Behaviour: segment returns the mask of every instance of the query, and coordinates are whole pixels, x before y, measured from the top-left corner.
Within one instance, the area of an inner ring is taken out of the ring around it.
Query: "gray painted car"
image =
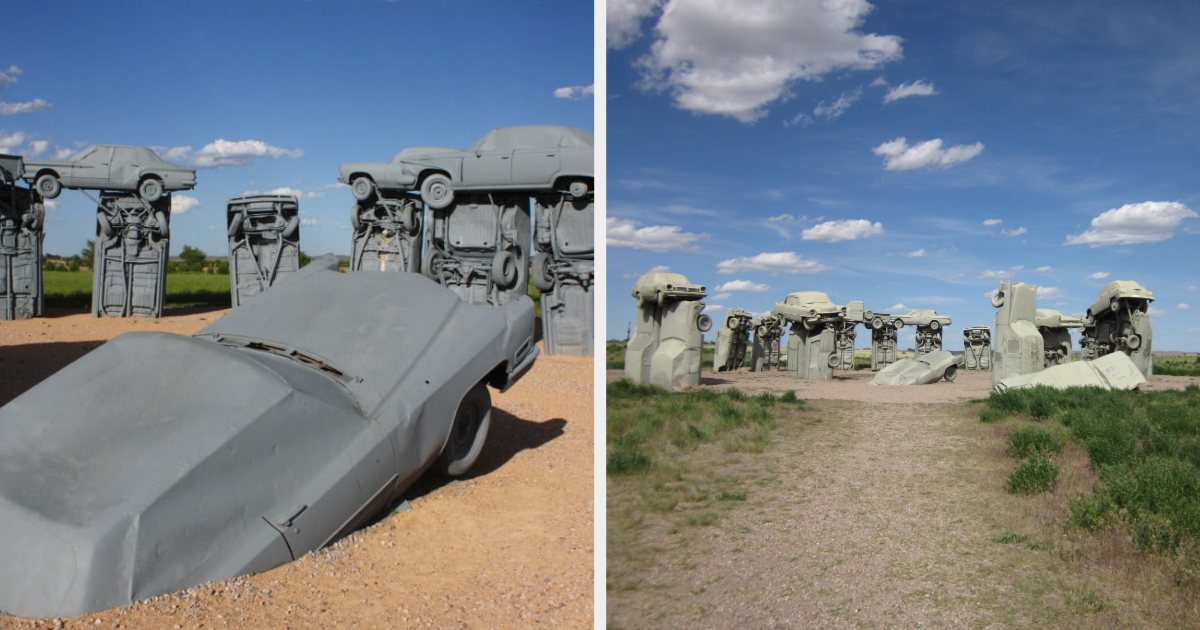
[[[551,125],[536,125],[493,129],[467,150],[431,147],[412,147],[404,149],[389,162],[346,163],[339,167],[339,182],[350,185],[356,199],[366,201],[375,197],[378,190],[418,191],[427,206],[434,209],[442,209],[452,205],[456,192],[517,190],[524,191],[560,191],[582,199],[594,188],[594,133],[585,130]]]
[[[879,372],[870,383],[876,385],[915,385],[935,383],[941,380],[952,381],[956,378],[957,366],[962,363],[963,358],[943,349],[926,354],[919,358],[913,359],[904,359],[890,365]]]
[[[490,420],[489,386],[506,390],[529,369],[539,353],[533,342],[534,304],[527,297],[493,309],[469,304],[419,274],[339,273],[327,262],[318,261],[190,337],[150,332],[132,332],[105,343],[0,409],[0,611],[27,617],[65,617],[100,610],[207,582],[270,569],[321,547],[358,528],[400,496],[429,467],[451,476],[464,475],[480,452]]]
[[[91,145],[66,160],[44,161],[26,161],[23,179],[35,187],[45,199],[54,199],[60,195],[62,188],[119,191],[135,191],[142,198],[153,203],[167,192],[193,189],[196,183],[196,171],[163,161],[150,148],[118,145]]]

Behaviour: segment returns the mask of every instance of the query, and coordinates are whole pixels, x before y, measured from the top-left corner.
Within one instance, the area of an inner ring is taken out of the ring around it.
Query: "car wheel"
[[[549,268],[553,258],[546,252],[539,252],[534,255],[531,267],[531,279],[535,287],[541,292],[546,293],[553,290],[555,280]]]
[[[1110,310],[1115,314],[1119,313],[1120,307],[1120,301],[1116,298],[1112,298],[1110,301]]]
[[[419,214],[414,201],[405,204],[400,213],[405,231],[410,235],[414,235],[419,231],[420,226]]]
[[[702,332],[706,332],[710,330],[712,326],[712,321],[711,317],[705,314],[700,314],[697,319],[697,325],[698,329]]]
[[[356,203],[352,208],[350,220],[353,231],[357,233],[362,230],[363,224],[360,215],[363,209],[362,205]]]
[[[932,320],[929,325],[929,328],[934,331],[935,331],[939,330],[941,326],[940,322],[936,321],[937,320]]]
[[[103,211],[97,211],[97,223],[99,234],[106,238],[110,238],[116,233],[107,214]]]
[[[498,287],[502,289],[509,289],[515,285],[518,277],[517,258],[510,250],[498,250],[495,255],[492,264],[492,274],[493,280]]]
[[[161,181],[153,177],[148,177],[141,182],[138,187],[138,195],[143,199],[152,203],[159,200],[162,196],[164,192],[164,187]]]
[[[760,325],[755,330],[756,336],[761,338],[766,336],[768,330],[766,326]]]
[[[159,236],[164,239],[169,238],[169,221],[167,215],[160,211],[159,211],[154,214],[158,229]]]
[[[840,357],[836,354],[830,354],[827,360],[827,365],[831,368],[837,368],[841,365]]]
[[[656,301],[657,305],[661,308],[665,306],[665,300],[666,296],[661,290],[656,292]]]
[[[448,439],[436,463],[436,471],[445,476],[456,477],[464,475],[477,460],[487,436],[490,423],[491,407],[490,394],[485,383],[479,382],[463,398],[458,407]]]
[[[992,296],[990,301],[993,307],[999,308],[1003,306],[1004,302],[1004,296],[1003,292],[998,292]]]
[[[816,327],[817,323],[815,320],[807,318],[802,319],[803,325],[805,329],[811,331]]]
[[[245,219],[245,212],[236,214],[232,218],[228,230],[228,234],[230,238],[237,238],[240,236],[243,223]]]
[[[883,329],[886,323],[882,316],[877,316],[872,319],[871,326],[874,329]]]
[[[903,328],[904,324],[903,320],[899,319],[895,319],[893,322],[893,326],[897,329],[899,329]]]
[[[950,382],[954,381],[957,375],[957,366],[951,364],[944,373],[945,380]]]
[[[569,192],[571,196],[577,199],[581,198],[587,195],[589,188],[588,184],[583,181],[572,181],[569,186]]]
[[[1132,350],[1135,350],[1140,347],[1141,338],[1136,334],[1130,333],[1127,338],[1125,345]]]
[[[300,224],[300,219],[297,214],[291,217],[290,217],[281,233],[282,238],[289,241],[293,240],[297,237]]]
[[[640,292],[636,292],[634,295],[638,308],[640,308],[644,305],[645,301],[642,296]]]
[[[422,183],[420,191],[422,199],[431,209],[443,209],[451,205],[454,199],[454,191],[449,177],[440,173],[435,173],[426,177]]]
[[[353,196],[360,201],[369,201],[376,195],[376,188],[374,183],[369,177],[361,176],[352,180],[351,185],[351,191]]]
[[[45,199],[56,199],[60,194],[62,189],[61,182],[57,176],[52,173],[46,173],[36,178],[35,187],[40,195]]]

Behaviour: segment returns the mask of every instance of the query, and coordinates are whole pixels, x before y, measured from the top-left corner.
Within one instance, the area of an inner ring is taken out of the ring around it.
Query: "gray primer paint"
[[[968,327],[963,329],[964,341],[964,369],[970,371],[987,371],[991,369],[991,327],[983,326],[976,327]]]
[[[783,319],[775,315],[766,315],[752,321],[754,332],[750,372],[769,372],[777,370],[780,362],[780,339],[783,334]]]
[[[751,313],[740,308],[728,309],[723,321],[723,326],[717,333],[714,355],[713,372],[734,371],[741,367],[744,362],[753,317]]]
[[[232,305],[236,307],[300,269],[300,222],[298,200],[292,195],[261,195],[234,198],[227,201],[227,224],[229,240],[229,269]]]
[[[872,338],[871,369],[875,371],[879,371],[896,362],[897,358],[898,330],[890,321],[880,327],[872,326]]]
[[[432,210],[425,232],[425,244],[421,272],[469,302],[482,305],[501,305],[527,295],[530,242],[530,200],[528,195],[506,194],[459,194],[448,208]]]
[[[1035,324],[1036,316],[1036,286],[1002,280],[999,284],[998,292],[991,300],[992,305],[999,308],[995,322],[995,344],[992,354],[992,375],[993,385],[1010,376],[1034,373],[1042,370],[1044,359],[1044,341]]]
[[[1154,300],[1154,294],[1134,281],[1115,281],[1102,288],[1098,298],[1088,310],[1084,319],[1085,326],[1081,338],[1083,360],[1099,358],[1111,353],[1120,352],[1126,354],[1147,378],[1153,374],[1152,339],[1152,330],[1149,313],[1149,303]]]
[[[703,334],[712,327],[711,317],[702,314],[705,304],[701,301],[706,295],[705,286],[691,284],[683,275],[671,273],[651,273],[643,276],[636,282],[631,292],[637,303],[638,312],[637,329],[626,348],[624,368],[625,377],[636,383],[650,384],[674,390],[699,385]]]
[[[1081,329],[1085,327],[1082,318],[1066,316],[1055,310],[1045,309],[1036,309],[1035,323],[1043,339],[1044,356],[1043,369],[1072,361],[1072,345],[1070,333],[1071,328]]]
[[[67,617],[101,610],[207,582],[268,569],[293,560],[354,530],[403,493],[443,452],[463,396],[483,382],[505,390],[528,370],[539,352],[533,342],[534,305],[527,297],[490,310],[466,302],[417,274],[340,274],[331,260],[318,261],[191,337],[145,332],[126,333],[86,355],[0,409],[0,562],[0,611],[27,617]]]
[[[585,198],[575,198],[565,194],[535,196],[535,254],[531,264],[530,279],[541,293],[543,340],[547,353],[580,356],[593,356],[594,333],[594,193],[589,193]]]
[[[1123,353],[1115,352],[1095,360],[1085,360],[1056,365],[1036,373],[1010,376],[994,384],[993,388],[997,393],[1013,389],[1032,388],[1040,385],[1061,389],[1069,387],[1100,387],[1106,389],[1119,389],[1130,390],[1135,389],[1146,380],[1131,359]]]
[[[827,380],[832,378],[834,366],[839,365],[841,360],[837,355],[836,338],[837,327],[845,322],[846,308],[831,303],[825,293],[813,291],[790,293],[782,303],[776,303],[773,312],[790,323],[790,335],[788,340],[787,371],[789,376],[813,380]]]
[[[104,192],[100,196],[97,213],[92,312],[95,317],[161,316],[165,297],[165,281],[169,256],[169,232],[171,196],[166,194],[153,203],[134,195]]]
[[[41,197],[34,191],[17,186],[22,170],[22,159],[18,156],[0,155],[0,301],[0,320],[27,319],[41,315],[43,296],[42,267],[42,247],[44,234],[45,210]]]
[[[918,358],[901,360],[880,371],[871,382],[872,385],[916,385],[933,383],[941,380],[954,381],[956,376],[957,366],[962,362],[962,357],[958,357],[947,351],[937,350],[928,353]]]
[[[359,201],[352,206],[350,214],[352,233],[351,271],[418,272],[422,258],[422,238],[423,214],[420,203],[414,198],[403,196],[381,196],[368,201]]]

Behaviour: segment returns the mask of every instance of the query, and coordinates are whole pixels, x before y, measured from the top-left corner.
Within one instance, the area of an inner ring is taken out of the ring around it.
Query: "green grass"
[[[1006,486],[1007,491],[1014,494],[1035,494],[1051,490],[1055,485],[1059,472],[1058,466],[1047,457],[1038,455],[1023,461],[1009,477]]]
[[[1028,426],[1013,431],[1007,442],[1008,452],[1015,458],[1025,458],[1037,455],[1050,456],[1058,454],[1066,444],[1067,438],[1063,432],[1054,432],[1035,426]]]
[[[1157,357],[1153,369],[1154,375],[1187,376],[1200,376],[1200,357],[1194,356],[1169,356],[1165,357]]]
[[[1047,479],[1052,462],[1044,449],[1068,438],[1083,447],[1100,479],[1089,496],[1068,497],[1072,523],[1091,530],[1110,523],[1128,528],[1141,548],[1172,552],[1200,540],[1200,387],[1191,384],[1188,389],[1146,392],[1075,388],[1059,391],[1046,388],[1015,390],[990,396],[980,413],[982,417],[1026,416],[1048,423],[1040,435],[1036,427],[1018,430],[1010,438],[1009,451],[1029,452],[1031,458],[1008,480],[1012,491],[1024,491]],[[1066,431],[1057,438],[1055,431]]]
[[[229,307],[231,303],[229,275],[198,273],[168,273],[166,277],[166,305],[175,307],[190,306],[206,306]],[[91,303],[93,275],[90,271],[71,272],[55,271],[45,271],[43,275],[45,305],[51,307],[74,307],[87,308]]]

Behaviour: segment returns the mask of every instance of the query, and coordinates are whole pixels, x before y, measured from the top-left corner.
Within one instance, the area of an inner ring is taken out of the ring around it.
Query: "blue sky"
[[[1003,276],[1042,287],[1039,307],[1081,314],[1110,280],[1136,280],[1154,292],[1155,350],[1200,350],[1200,265],[1197,254],[1200,225],[1200,5],[1193,2],[1000,2],[733,0],[609,0],[607,54],[608,248],[607,338],[623,338],[636,308],[628,291],[638,275],[663,266],[709,288],[708,304],[764,312],[795,290],[825,291],[836,304],[859,299],[875,311],[933,309],[954,319],[944,345],[959,350],[964,326],[994,325],[995,312],[985,296]],[[912,330],[901,330],[901,346],[912,344]],[[858,347],[869,347],[869,336],[859,332]]]
[[[6,11],[0,58],[0,152],[47,158],[94,142],[153,146],[174,162],[199,167],[197,189],[176,195],[172,231],[172,253],[192,244],[212,255],[226,255],[225,200],[252,191],[293,191],[301,197],[302,249],[311,254],[350,252],[349,209],[354,201],[347,188],[336,186],[338,164],[353,161],[386,161],[406,145],[467,147],[493,127],[528,124],[554,124],[593,129],[593,4],[580,2],[515,1],[502,3],[466,0],[417,1],[318,0],[303,2],[41,2],[35,10]],[[77,253],[94,233],[94,206],[78,191],[64,191],[49,213],[44,251],[57,254]]]

